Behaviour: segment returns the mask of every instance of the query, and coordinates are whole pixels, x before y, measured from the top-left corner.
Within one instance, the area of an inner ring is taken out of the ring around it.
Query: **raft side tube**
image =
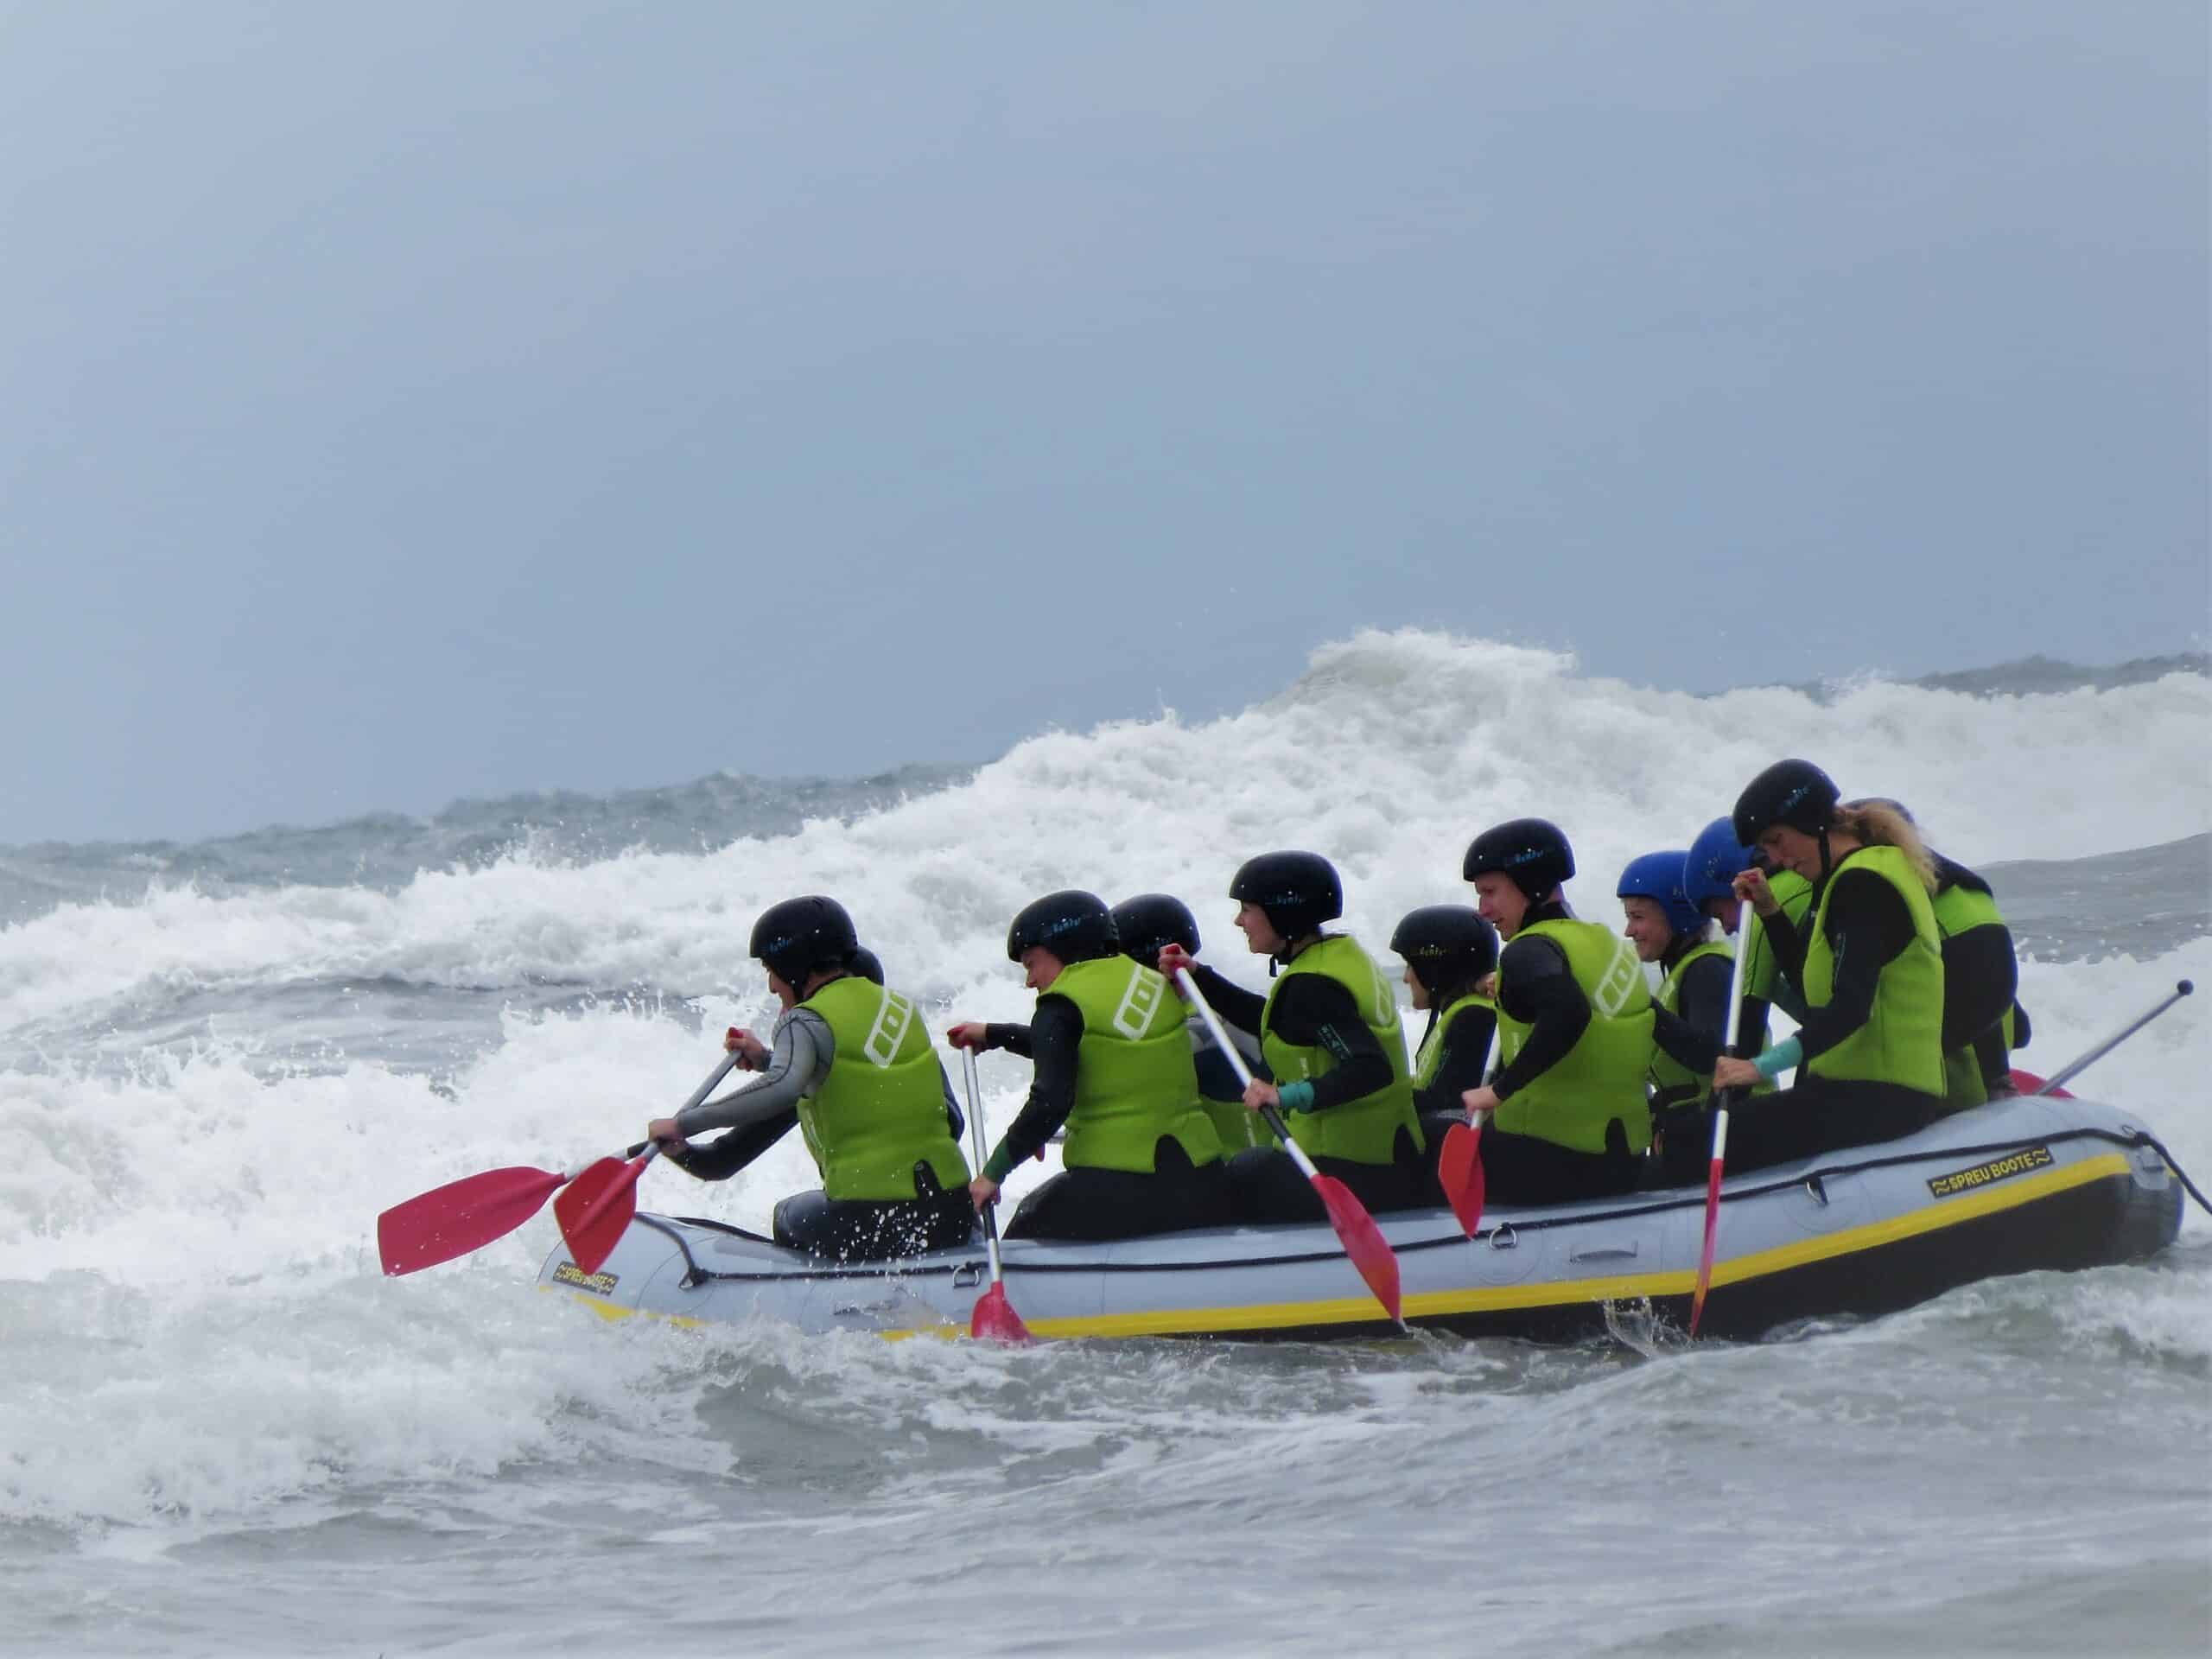
[[[1708,1319],[1715,1333],[1746,1338],[1804,1318],[1885,1313],[1999,1274],[2109,1265],[2155,1254],[2179,1231],[2181,1187],[2136,1119],[2092,1102],[2025,1098],[1989,1103],[1910,1137],[1732,1178],[1726,1184]],[[1463,1334],[1572,1340],[1604,1331],[1607,1304],[1647,1304],[1678,1325],[1686,1322],[1701,1231],[1702,1192],[1677,1187],[1578,1205],[1491,1211],[1471,1241],[1442,1207],[1377,1217],[1399,1258],[1408,1324]],[[1033,1332],[1053,1337],[1198,1336],[1280,1339],[1395,1335],[1324,1224],[1195,1230],[1103,1244],[1011,1240],[1003,1252],[1009,1290]],[[983,1280],[980,1243],[895,1262],[842,1264],[806,1256],[722,1223],[640,1215],[604,1268],[613,1285],[582,1285],[561,1249],[549,1258],[540,1281],[614,1306],[706,1320],[767,1318],[809,1330],[859,1329],[893,1335],[964,1329]]]

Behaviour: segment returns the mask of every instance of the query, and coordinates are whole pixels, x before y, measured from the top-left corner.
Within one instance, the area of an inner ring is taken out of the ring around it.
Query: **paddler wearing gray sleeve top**
[[[798,1105],[816,1077],[827,1070],[835,1057],[835,1038],[825,1021],[810,1009],[798,1008],[780,1017],[774,1030],[772,1049],[741,1029],[725,1040],[725,1048],[740,1054],[740,1065],[763,1075],[719,1099],[709,1101],[649,1126],[649,1138],[662,1140],[670,1160],[701,1179],[724,1180],[750,1165],[798,1123]],[[727,1130],[702,1145],[690,1144],[693,1137]]]
[[[964,1242],[973,1226],[966,1163],[948,1130],[945,1077],[912,999],[850,970],[860,949],[849,916],[834,899],[813,894],[772,906],[755,924],[751,947],[783,1009],[770,1048],[744,1032],[733,1032],[725,1044],[763,1073],[759,1082],[649,1125],[650,1137],[671,1146],[678,1163],[706,1179],[721,1179],[744,1166],[798,1123],[823,1181],[821,1189],[789,1196],[774,1207],[773,1232],[777,1243],[843,1260],[882,1260]],[[683,1144],[686,1136],[721,1129],[718,1139],[695,1150]]]

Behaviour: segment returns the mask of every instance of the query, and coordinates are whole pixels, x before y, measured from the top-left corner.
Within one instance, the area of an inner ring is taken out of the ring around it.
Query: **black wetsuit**
[[[2018,1008],[2018,957],[2008,927],[1992,921],[1942,938],[1942,948],[1945,997],[1942,1039],[1946,1054],[1972,1045],[1986,1091],[1994,1095],[2010,1091],[2010,1058],[2001,1021]],[[1992,891],[1987,881],[1975,872],[1939,855],[1935,859],[1940,892],[1955,886],[1988,895]],[[2024,1046],[2026,1017],[2024,1009],[2016,1013],[2013,1046]]]
[[[1731,1172],[1755,1169],[1833,1150],[1890,1140],[1915,1132],[1942,1115],[1942,1097],[1893,1083],[1814,1077],[1801,1069],[1796,1086],[1770,1095],[1751,1096],[1733,1106],[1726,1163]],[[1847,864],[1832,876],[1824,926],[1837,967],[1829,1002],[1808,1011],[1797,1035],[1804,1060],[1814,1058],[1857,1032],[1871,1016],[1881,969],[1914,943],[1912,914],[1894,885],[1875,871]],[[1806,939],[1778,913],[1766,933],[1779,967],[1793,983],[1802,984]],[[1808,918],[1819,916],[1821,896],[1817,891]]]
[[[1257,1037],[1264,1028],[1288,1045],[1324,1049],[1338,1061],[1332,1070],[1306,1082],[1313,1094],[1309,1110],[1323,1111],[1390,1086],[1392,1065],[1344,986],[1321,973],[1300,973],[1281,986],[1272,1003],[1204,966],[1192,969],[1205,998],[1225,1023]],[[1326,1211],[1306,1178],[1285,1150],[1269,1146],[1240,1151],[1228,1161],[1238,1211],[1245,1220],[1259,1223],[1326,1220]],[[1332,1157],[1313,1157],[1316,1169],[1341,1181],[1370,1212],[1427,1206],[1436,1202],[1427,1162],[1402,1125],[1395,1136],[1393,1162],[1378,1166]]]
[[[1226,1224],[1233,1218],[1223,1164],[1219,1160],[1195,1167],[1173,1135],[1161,1135],[1155,1142],[1153,1173],[1079,1166],[1065,1168],[1025,1197],[1004,1230],[1004,1236],[1101,1241]],[[1046,993],[1039,997],[1031,1023],[994,1023],[986,1027],[986,1048],[1001,1048],[1031,1059],[1034,1069],[1029,1096],[983,1173],[1001,1182],[1022,1160],[1038,1154],[1075,1109],[1078,1048],[1085,1028],[1082,1011],[1071,1000]]]
[[[1691,963],[1677,986],[1677,1008],[1672,1012],[1655,1004],[1654,1039],[1660,1051],[1701,1079],[1709,1079],[1725,1039],[1732,963],[1727,957],[1709,954]],[[1688,1184],[1703,1179],[1708,1160],[1710,1117],[1703,1102],[1704,1083],[1654,1090],[1655,1147],[1650,1169],[1666,1185]],[[1682,939],[1669,948],[1659,964],[1667,973],[1700,941]],[[1747,1020],[1751,999],[1746,999]],[[1764,1003],[1759,1014],[1764,1026]]]
[[[1502,1103],[1564,1058],[1583,1035],[1592,1014],[1586,996],[1556,944],[1524,930],[1540,921],[1573,919],[1563,904],[1530,906],[1516,936],[1500,954],[1500,1007],[1508,1017],[1532,1027],[1518,1052],[1491,1084]],[[1480,1143],[1487,1204],[1540,1205],[1618,1195],[1632,1190],[1640,1181],[1641,1160],[1630,1153],[1625,1132],[1616,1120],[1605,1153],[1587,1153],[1535,1136],[1500,1131],[1494,1122],[1483,1131]]]

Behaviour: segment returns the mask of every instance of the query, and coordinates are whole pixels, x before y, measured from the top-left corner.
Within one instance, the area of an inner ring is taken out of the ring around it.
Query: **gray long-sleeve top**
[[[743,1128],[796,1109],[818,1074],[826,1072],[835,1058],[836,1039],[826,1020],[810,1009],[798,1007],[780,1016],[772,1033],[771,1052],[758,1078],[718,1099],[703,1102],[677,1115],[677,1130],[687,1139],[715,1129]]]
[[[758,1078],[718,1099],[704,1102],[677,1115],[677,1128],[686,1139],[717,1129],[748,1128],[788,1114],[794,1119],[800,1102],[836,1061],[836,1039],[829,1024],[816,1012],[802,1006],[781,1015],[773,1031],[771,1051]],[[941,1088],[951,1133],[957,1140],[964,1127],[964,1119],[940,1062]]]

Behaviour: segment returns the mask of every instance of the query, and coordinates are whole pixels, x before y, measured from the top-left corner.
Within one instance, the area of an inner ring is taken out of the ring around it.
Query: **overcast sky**
[[[1282,689],[1319,640],[1408,623],[1576,649],[1590,671],[1677,687],[1971,666],[2039,651],[2090,663],[2205,645],[2208,575],[2208,37],[2201,2],[1862,3],[44,3],[0,5],[0,675],[9,739],[0,841],[201,835],[503,793],[988,759],[1030,731],[1171,707],[1206,716]]]

